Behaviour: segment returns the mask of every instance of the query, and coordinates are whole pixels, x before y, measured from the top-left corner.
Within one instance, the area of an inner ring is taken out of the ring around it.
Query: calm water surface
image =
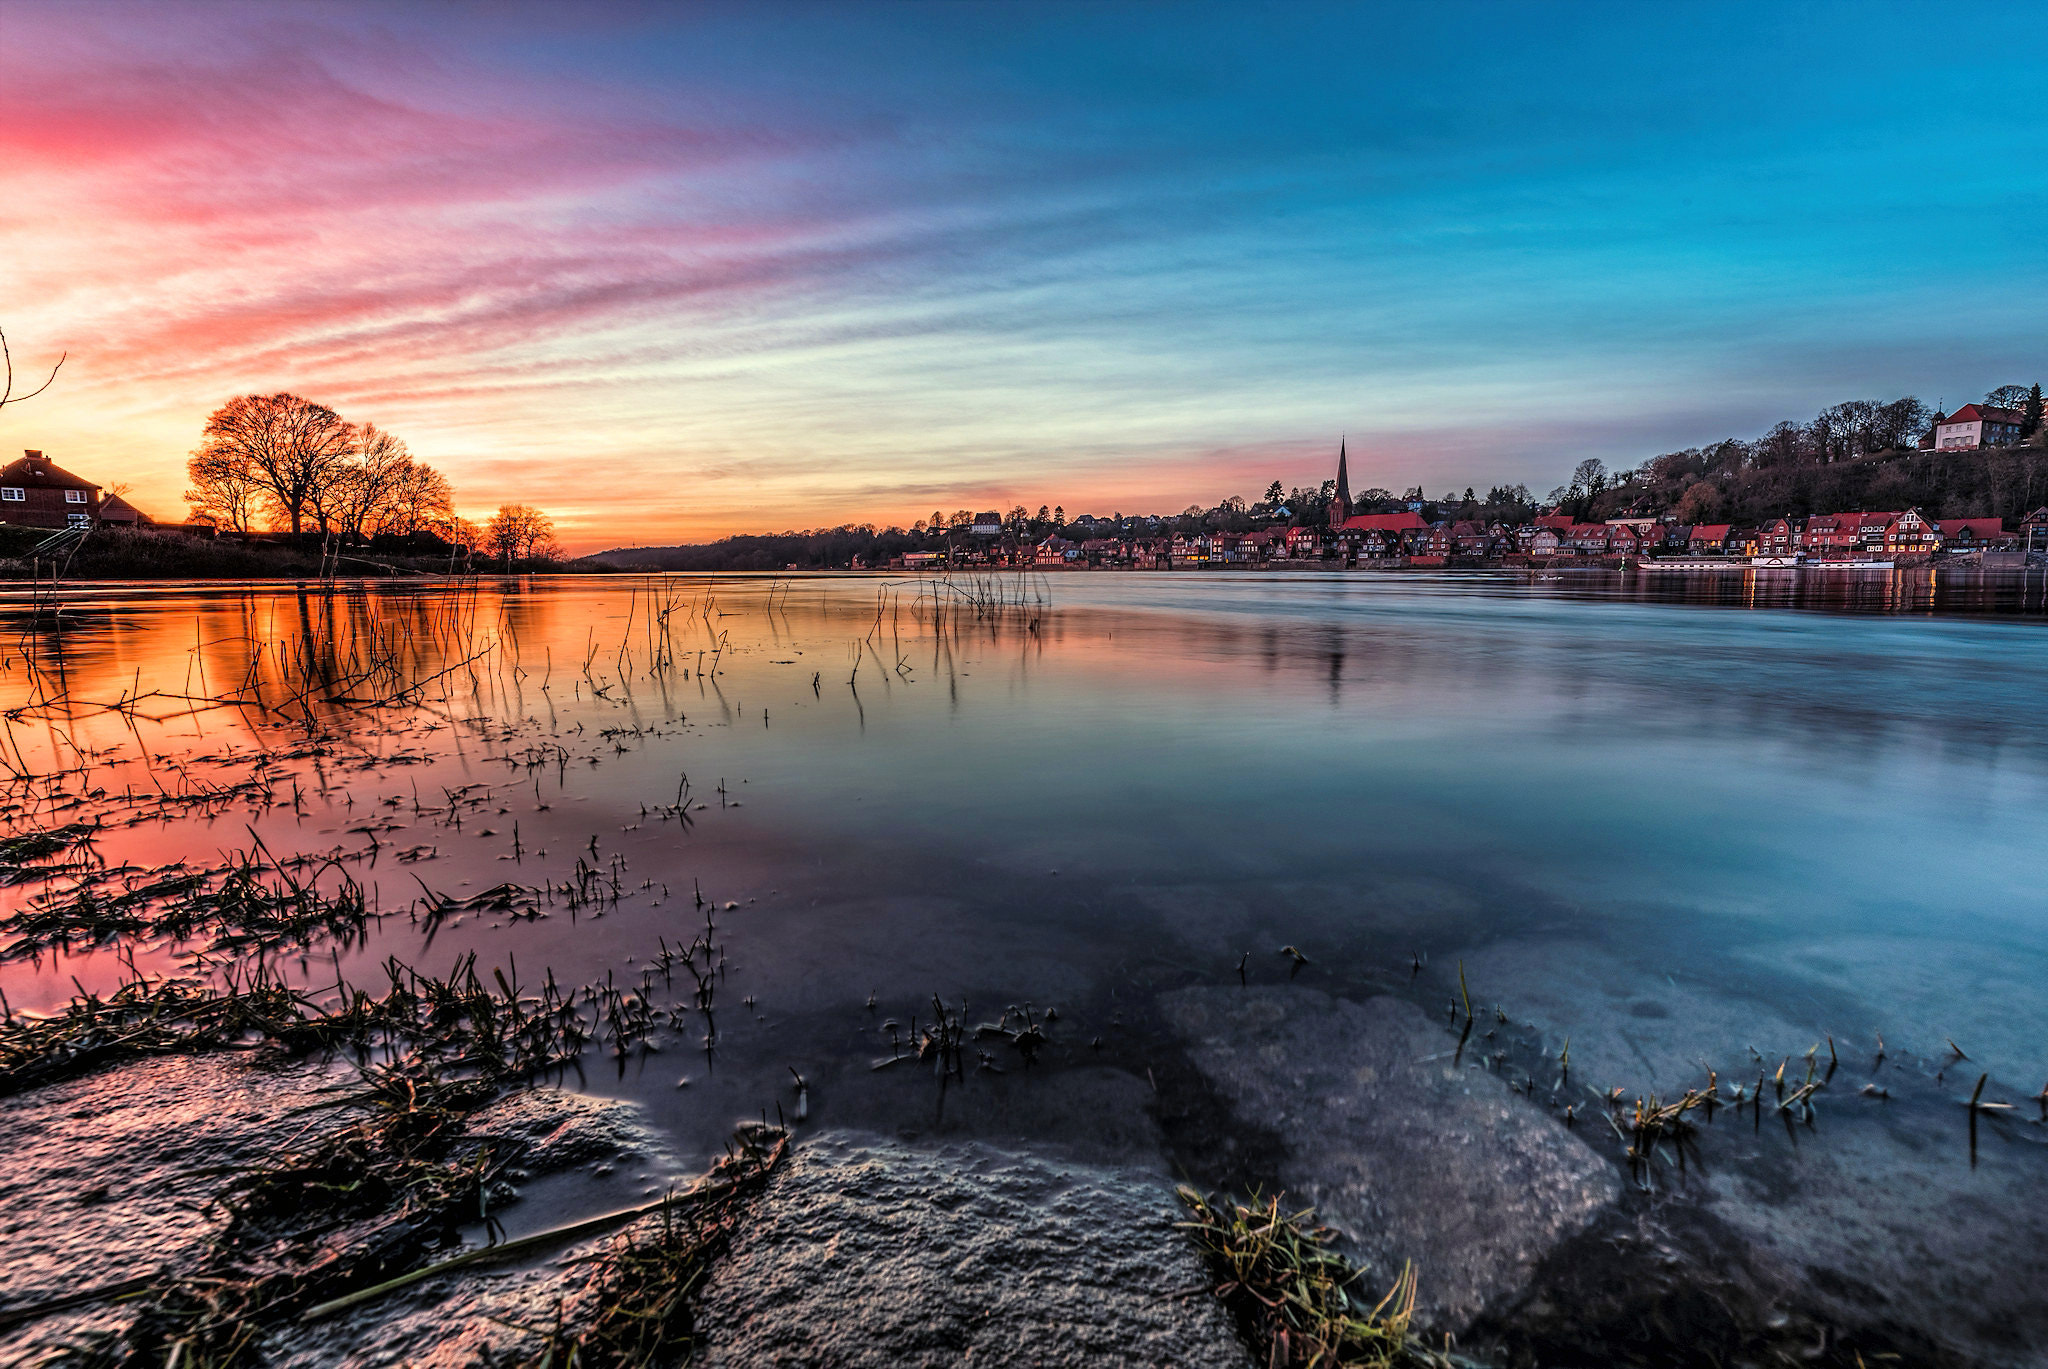
[[[1068,575],[1004,583],[1005,608],[976,610],[961,589],[866,577],[536,581],[330,594],[274,587],[68,589],[59,628],[17,602],[12,617],[61,700],[15,718],[10,746],[26,767],[85,764],[75,792],[186,785],[294,747],[293,709],[274,715],[153,698],[136,719],[91,707],[136,694],[208,695],[318,659],[339,673],[366,642],[399,643],[422,690],[400,706],[354,696],[295,709],[338,737],[319,754],[279,760],[268,802],[121,828],[100,842],[110,860],[212,859],[261,835],[274,850],[338,851],[393,913],[422,894],[570,879],[578,858],[621,873],[615,908],[512,924],[478,913],[427,933],[401,915],[339,963],[355,979],[389,955],[439,972],[462,953],[571,981],[636,981],[656,944],[702,927],[692,888],[716,904],[728,959],[713,1050],[699,1028],[665,1034],[659,1053],[586,1066],[584,1087],[641,1098],[687,1156],[709,1154],[736,1119],[790,1101],[789,1066],[812,1078],[814,1118],[916,1134],[971,1131],[1107,1151],[1157,1148],[1092,1105],[1102,1069],[1143,1075],[1152,991],[1197,982],[1286,979],[1283,942],[1302,947],[1319,988],[1400,992],[1441,1011],[1463,961],[1475,996],[1529,1025],[1531,1048],[1553,1053],[1565,1035],[1587,1084],[1676,1091],[1712,1064],[1730,1079],[1830,1038],[1862,1061],[1882,1032],[1893,1061],[1934,1097],[1953,1040],[2000,1095],[2026,1100],[2048,1074],[2048,906],[2041,856],[2048,791],[2048,627],[2039,572],[2031,580],[1900,577],[1826,588],[1758,575],[1651,582],[1608,576]],[[928,1076],[869,1067],[891,1053],[883,1022],[926,1011],[934,992],[984,1018],[1023,1002],[1064,1014],[1037,1068],[1006,1055],[942,1097]],[[120,973],[104,955],[0,965],[10,1003],[43,1008]],[[1941,1191],[2000,1201],[1958,1144],[1909,1161]],[[1986,1139],[1987,1168],[2033,1165],[2037,1136],[2015,1122]],[[34,690],[18,648],[0,682],[18,702]],[[693,824],[664,819],[686,776]]]

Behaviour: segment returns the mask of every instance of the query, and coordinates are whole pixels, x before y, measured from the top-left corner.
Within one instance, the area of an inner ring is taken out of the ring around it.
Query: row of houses
[[[2008,530],[1998,518],[1930,519],[1916,509],[1778,518],[1765,525],[1683,524],[1648,518],[1589,523],[1551,514],[1526,524],[1456,520],[1426,521],[1413,512],[1353,516],[1326,527],[1273,527],[1253,531],[1071,539],[1055,534],[1009,552],[992,547],[953,553],[914,553],[903,561],[910,568],[955,562],[1029,564],[1041,567],[1117,567],[1163,569],[1284,563],[1401,564],[1424,566],[1514,560],[1651,558],[1669,556],[1804,556],[1811,559],[1872,559],[2037,547],[2048,549],[2048,508],[2042,508]]]

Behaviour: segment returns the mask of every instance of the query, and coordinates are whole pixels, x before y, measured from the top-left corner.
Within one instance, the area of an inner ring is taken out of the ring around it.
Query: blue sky
[[[2013,7],[930,5],[681,7],[37,6],[0,12],[0,206],[0,321],[16,339],[74,351],[64,388],[0,419],[0,442],[108,454],[130,465],[145,505],[173,500],[204,413],[240,389],[292,387],[401,432],[480,508],[511,497],[552,506],[579,547],[853,521],[905,522],[936,507],[1172,508],[1324,477],[1338,434],[1350,434],[1355,484],[1549,487],[1589,454],[1619,465],[1863,396],[1960,402],[2041,374],[2047,120],[2026,73],[2048,43],[2048,9]]]

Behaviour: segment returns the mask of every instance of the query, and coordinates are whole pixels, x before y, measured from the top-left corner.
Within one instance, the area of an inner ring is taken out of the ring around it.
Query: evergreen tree
[[[2037,382],[2032,385],[2023,408],[2020,435],[2023,440],[2034,436],[2041,428],[2043,417],[2043,397],[2040,384]]]

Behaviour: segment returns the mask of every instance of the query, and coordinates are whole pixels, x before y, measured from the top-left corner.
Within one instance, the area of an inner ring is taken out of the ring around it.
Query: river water
[[[1913,1202],[1899,1223],[2001,1212],[2040,1187],[2033,1097],[2048,1075],[2048,884],[2040,855],[2048,794],[2048,622],[2042,577],[1904,573],[1853,581],[1808,576],[1072,574],[953,583],[851,576],[521,580],[455,587],[67,586],[60,615],[22,595],[9,602],[10,768],[69,771],[73,811],[17,808],[14,826],[135,810],[122,796],[262,777],[261,796],[166,810],[100,838],[101,856],[146,865],[249,848],[339,854],[390,917],[360,946],[299,961],[305,983],[368,978],[388,955],[439,973],[465,953],[531,980],[640,982],[659,943],[684,943],[713,915],[724,955],[715,1026],[669,1030],[619,1062],[595,1056],[572,1085],[639,1099],[687,1157],[711,1155],[737,1119],[793,1106],[792,1068],[808,1080],[811,1120],[921,1136],[971,1133],[1227,1177],[1258,1177],[1257,1163],[1222,1158],[1211,1129],[1149,1130],[1099,1102],[1103,1071],[1142,1079],[1162,1044],[1146,1005],[1168,986],[1248,982],[1402,994],[1447,1018],[1461,967],[1472,997],[1520,1026],[1494,1067],[1536,1075],[1567,1039],[1579,1090],[1664,1091],[1803,1065],[1809,1046],[1888,1092],[1892,1110],[1838,1084],[1817,1125],[1749,1141],[1740,1162],[1758,1183],[1853,1153]],[[1004,1046],[941,1093],[925,1070],[874,1068],[936,996],[990,1022],[1011,1005],[1057,1016],[1036,1062]],[[580,860],[617,894],[526,921],[475,911],[428,927],[403,914],[418,898],[573,881]],[[106,950],[0,964],[10,1004],[40,1010],[125,973]],[[1973,1158],[1958,1107],[1979,1074],[2013,1109],[1988,1118]],[[1960,1235],[1901,1262],[1968,1274],[1985,1254]],[[168,969],[182,948],[155,946],[141,964]]]

